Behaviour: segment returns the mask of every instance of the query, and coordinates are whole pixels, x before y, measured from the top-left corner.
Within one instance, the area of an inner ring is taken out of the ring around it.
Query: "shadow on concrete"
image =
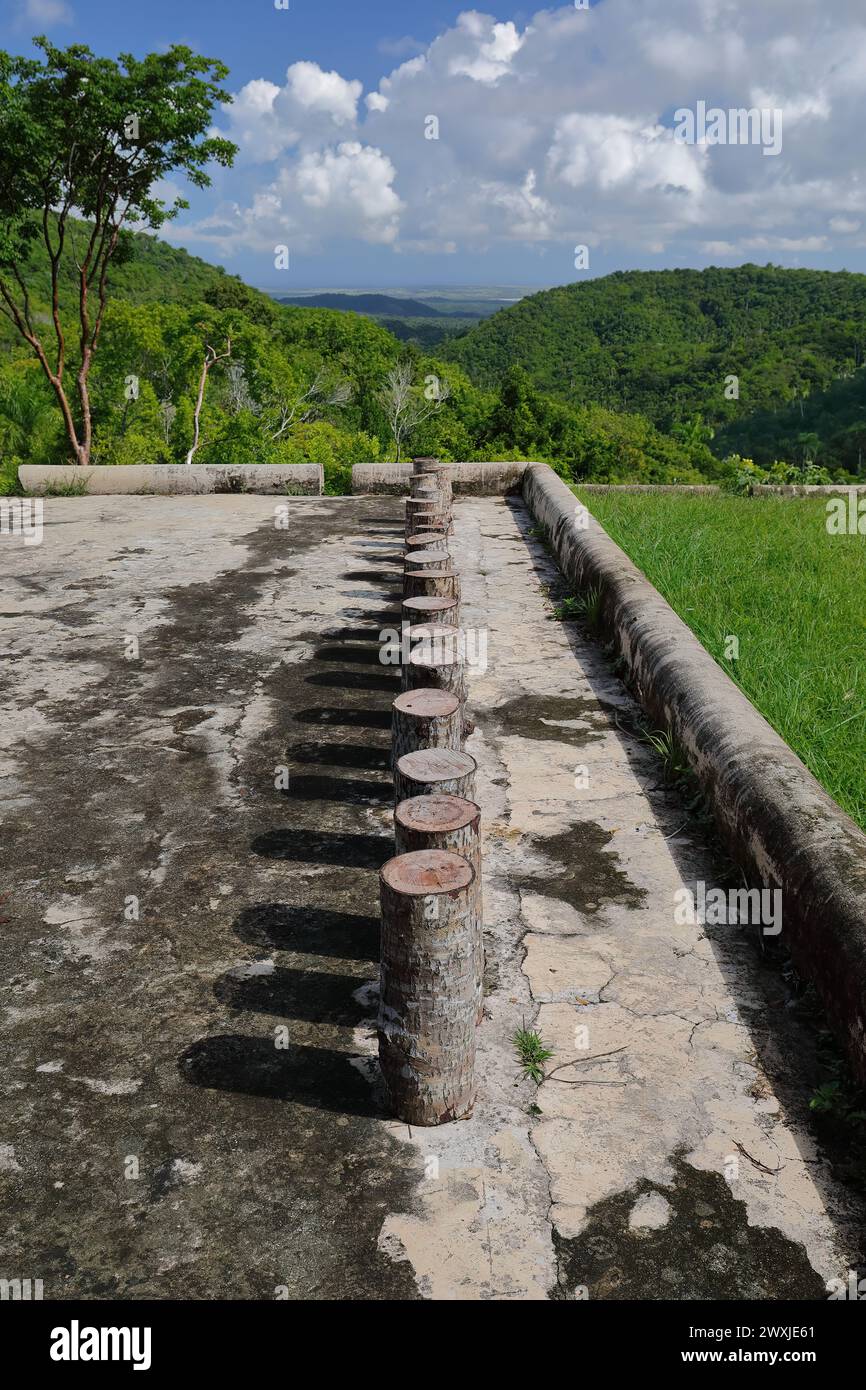
[[[254,853],[273,860],[374,869],[379,869],[394,853],[393,837],[297,829],[280,829],[266,832],[253,840],[251,847]]]
[[[239,1093],[298,1104],[322,1110],[372,1118],[380,1114],[369,1083],[353,1065],[351,1054],[315,1047],[291,1044],[285,1051],[275,1047],[273,1039],[260,1039],[234,1034],[225,1034],[199,1040],[183,1052],[178,1061],[179,1072],[185,1081],[200,1088]]]
[[[400,678],[385,673],[386,667],[381,675],[373,672],[366,674],[355,671],[336,671],[315,673],[305,678],[306,684],[327,688],[382,691],[391,694],[393,699],[401,692]]]
[[[394,799],[392,782],[333,777],[313,774],[290,774],[288,787],[281,791],[281,795],[292,800],[333,801],[354,805],[365,804],[387,804]]]
[[[376,963],[379,957],[380,923],[378,917],[344,912],[313,906],[296,906],[284,903],[265,903],[246,909],[233,924],[233,930],[242,941],[266,950],[287,951]]]
[[[390,764],[388,748],[353,744],[322,744],[300,743],[287,748],[287,754],[293,762],[303,765],[317,765],[341,767],[363,770],[388,772]]]
[[[216,998],[233,1009],[338,1026],[354,1027],[365,1018],[365,1010],[351,995],[366,982],[351,975],[324,972],[296,967],[278,967],[269,974],[249,975],[245,977],[230,973],[222,976],[213,987]]]
[[[345,727],[379,729],[390,731],[392,722],[392,714],[390,709],[350,709],[327,707],[314,707],[296,712],[294,718],[297,722],[322,726],[341,726]]]
[[[344,573],[341,578],[348,581],[367,581],[373,583],[389,584],[399,578],[402,573],[402,568],[395,566],[387,570],[359,570]]]

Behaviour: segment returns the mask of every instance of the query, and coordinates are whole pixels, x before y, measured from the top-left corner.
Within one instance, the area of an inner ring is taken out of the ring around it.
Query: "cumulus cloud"
[[[19,7],[19,26],[29,23],[47,25],[61,24],[70,25],[74,19],[72,7],[63,0],[24,0]]]
[[[293,63],[280,84],[263,77],[245,85],[218,124],[243,150],[237,168],[222,181],[234,197],[220,212],[230,247],[288,240],[281,227],[312,245],[319,237],[353,237],[399,250],[479,251],[500,242],[528,245],[535,253],[576,244],[654,254],[666,250],[723,256],[757,253],[819,254],[843,243],[866,222],[866,185],[860,176],[857,134],[866,120],[866,13],[860,0],[660,0],[607,0],[584,11],[569,5],[540,11],[523,25],[472,9],[364,94],[361,83],[307,61]],[[684,144],[674,138],[675,113],[701,103],[726,110],[768,107],[782,111],[782,152],[768,160],[757,145]],[[415,40],[391,42],[394,56],[413,53]],[[217,227],[200,224],[192,233],[214,237]]]

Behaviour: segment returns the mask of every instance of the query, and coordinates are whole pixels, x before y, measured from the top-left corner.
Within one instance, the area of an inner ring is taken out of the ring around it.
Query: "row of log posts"
[[[380,873],[382,940],[379,1040],[380,1062],[391,1109],[409,1124],[434,1125],[469,1116],[475,1101],[475,1032],[483,1007],[483,929],[481,885],[480,810],[474,799],[477,763],[462,747],[467,728],[465,646],[460,628],[460,582],[447,546],[452,529],[452,491],[446,468],[433,459],[415,459],[406,515],[402,624],[402,692],[393,703],[392,753],[395,787],[395,855]]]

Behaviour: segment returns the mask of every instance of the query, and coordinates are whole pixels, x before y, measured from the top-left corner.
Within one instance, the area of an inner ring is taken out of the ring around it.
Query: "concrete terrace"
[[[728,882],[702,827],[665,787],[658,759],[634,729],[638,711],[601,651],[575,625],[551,622],[544,589],[557,575],[520,500],[458,500],[452,549],[463,577],[463,626],[487,631],[489,669],[472,673],[470,700],[485,839],[487,1002],[479,1039],[480,1100],[470,1121],[411,1133],[383,1112],[376,1070],[377,868],[392,854],[388,711],[399,681],[379,660],[378,631],[399,621],[401,499],[289,499],[289,530],[275,528],[273,498],[222,496],[49,499],[42,545],[2,536],[3,810],[0,1181],[0,1277],[43,1278],[46,1298],[448,1299],[640,1298],[825,1298],[824,1282],[857,1267],[863,1215],[810,1134],[807,1105],[815,1073],[814,1028],[789,998],[783,973],[743,931],[676,923],[673,896],[684,884]],[[525,1019],[555,1052],[542,1087],[522,1079],[510,1037]]]

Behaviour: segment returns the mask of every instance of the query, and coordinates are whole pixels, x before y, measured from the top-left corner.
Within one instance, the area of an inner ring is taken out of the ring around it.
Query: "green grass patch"
[[[866,537],[827,534],[825,498],[786,499],[688,495],[604,493],[580,497],[595,517],[656,587],[713,656],[787,742],[845,811],[866,830]],[[738,640],[738,657],[734,659],[731,638]]]
[[[544,1077],[544,1063],[552,1057],[554,1053],[546,1048],[539,1033],[528,1029],[524,1026],[517,1030],[513,1036],[513,1043],[518,1055],[519,1061],[525,1075],[540,1085]]]

